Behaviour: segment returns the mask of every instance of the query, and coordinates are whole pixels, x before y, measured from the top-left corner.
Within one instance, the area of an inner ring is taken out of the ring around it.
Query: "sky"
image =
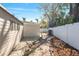
[[[39,10],[40,4],[36,3],[3,3],[2,5],[12,14],[20,20],[22,20],[22,17],[26,18],[26,21],[31,21],[31,20],[35,22],[35,19],[40,19],[41,15],[42,15],[40,9]]]

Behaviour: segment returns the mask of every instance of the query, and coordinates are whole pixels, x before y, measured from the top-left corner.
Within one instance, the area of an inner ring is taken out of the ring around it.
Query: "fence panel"
[[[52,28],[53,33],[54,35],[62,40],[75,48],[79,50],[79,23],[75,23],[73,24],[69,24],[65,25]]]

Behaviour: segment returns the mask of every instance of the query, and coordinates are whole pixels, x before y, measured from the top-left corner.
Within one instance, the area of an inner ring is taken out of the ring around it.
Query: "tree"
[[[58,22],[58,18],[60,19],[60,23],[62,23],[63,19],[62,18],[64,18],[66,16],[66,10],[69,8],[68,4],[64,4],[62,3],[62,4],[60,4],[58,3],[58,4],[57,3],[54,4],[54,3],[53,4],[46,4],[47,5],[43,4],[42,8],[45,16],[46,17],[48,18],[48,25],[49,25],[49,27],[53,27],[57,25]],[[60,18],[61,18],[61,19]]]
[[[23,21],[25,22],[26,20],[27,19],[23,17]]]
[[[35,19],[37,22],[38,24],[38,19]]]
[[[48,24],[50,28],[51,27],[63,25],[72,23],[77,22],[79,21],[79,10],[78,6],[79,8],[79,3],[75,3],[77,4],[73,3],[74,4],[67,3],[60,3],[62,4],[58,3],[53,4],[55,3],[51,4],[53,3],[49,4],[43,4],[42,7],[43,12],[44,16],[45,19],[47,16],[48,20]]]
[[[33,23],[32,19],[30,22]]]
[[[70,12],[69,13],[71,17],[73,10],[72,3],[70,3]]]
[[[52,23],[53,26],[55,22],[55,17],[51,15],[56,15],[55,9],[56,9],[56,5],[59,6],[57,4],[53,4],[54,7],[55,6],[54,8],[53,6],[52,8],[52,4],[46,3],[48,4],[43,4],[41,5],[41,9],[43,12],[44,17],[49,18],[47,19],[48,23],[48,27],[50,27],[51,23]],[[51,21],[53,20],[53,24]]]
[[[41,28],[47,28],[47,23],[43,18],[40,22]]]
[[[79,22],[79,3],[74,3],[70,4],[70,15],[74,15],[72,16],[76,19],[73,21],[78,22]]]

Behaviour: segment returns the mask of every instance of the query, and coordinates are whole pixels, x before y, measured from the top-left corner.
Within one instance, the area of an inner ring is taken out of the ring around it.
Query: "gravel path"
[[[9,56],[20,56],[24,55],[25,50],[28,49],[28,46],[26,42],[20,42],[13,50],[10,54]]]
[[[46,39],[37,40],[35,43],[33,43],[34,41],[28,41],[26,40],[26,41],[22,41],[15,47],[11,53],[10,56],[79,56],[79,51],[76,50],[61,40],[59,39],[54,37],[51,37],[46,40]],[[50,41],[50,39],[52,40]],[[52,39],[51,39],[52,38]]]
[[[48,42],[48,41],[44,39],[38,42],[34,45],[33,44],[33,41],[26,41],[28,40],[24,41],[21,41],[13,50],[10,54],[10,56],[23,56],[23,55],[27,56],[27,53],[26,51],[28,51],[33,50],[32,52],[29,54],[28,55],[29,56],[50,56],[50,49],[49,51],[50,46],[50,42]],[[34,51],[33,48],[32,49],[32,45],[34,48]],[[26,53],[26,54],[25,55],[25,53]]]
[[[19,42],[19,44],[15,47],[14,48],[10,54],[8,55],[11,56],[22,56],[26,53],[24,52],[30,50],[30,48],[32,44],[34,41],[32,41],[28,38],[26,39],[21,40],[21,42]]]
[[[40,45],[36,50],[32,52],[29,56],[50,56],[49,45],[51,44],[47,43],[43,43],[45,44]]]
[[[43,41],[44,41],[42,45],[39,46],[36,50],[32,52],[29,56],[51,56],[51,54],[50,47],[51,49],[50,39],[54,37],[51,37],[47,39],[43,39]]]

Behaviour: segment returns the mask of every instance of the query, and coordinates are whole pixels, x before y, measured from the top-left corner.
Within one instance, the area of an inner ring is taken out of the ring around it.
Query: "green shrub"
[[[55,19],[55,23],[54,27],[63,25],[68,24],[75,23],[76,22],[73,16],[67,16],[66,18],[60,17],[59,17]],[[53,23],[53,20],[52,21]],[[52,25],[53,25],[53,24],[52,23]]]

